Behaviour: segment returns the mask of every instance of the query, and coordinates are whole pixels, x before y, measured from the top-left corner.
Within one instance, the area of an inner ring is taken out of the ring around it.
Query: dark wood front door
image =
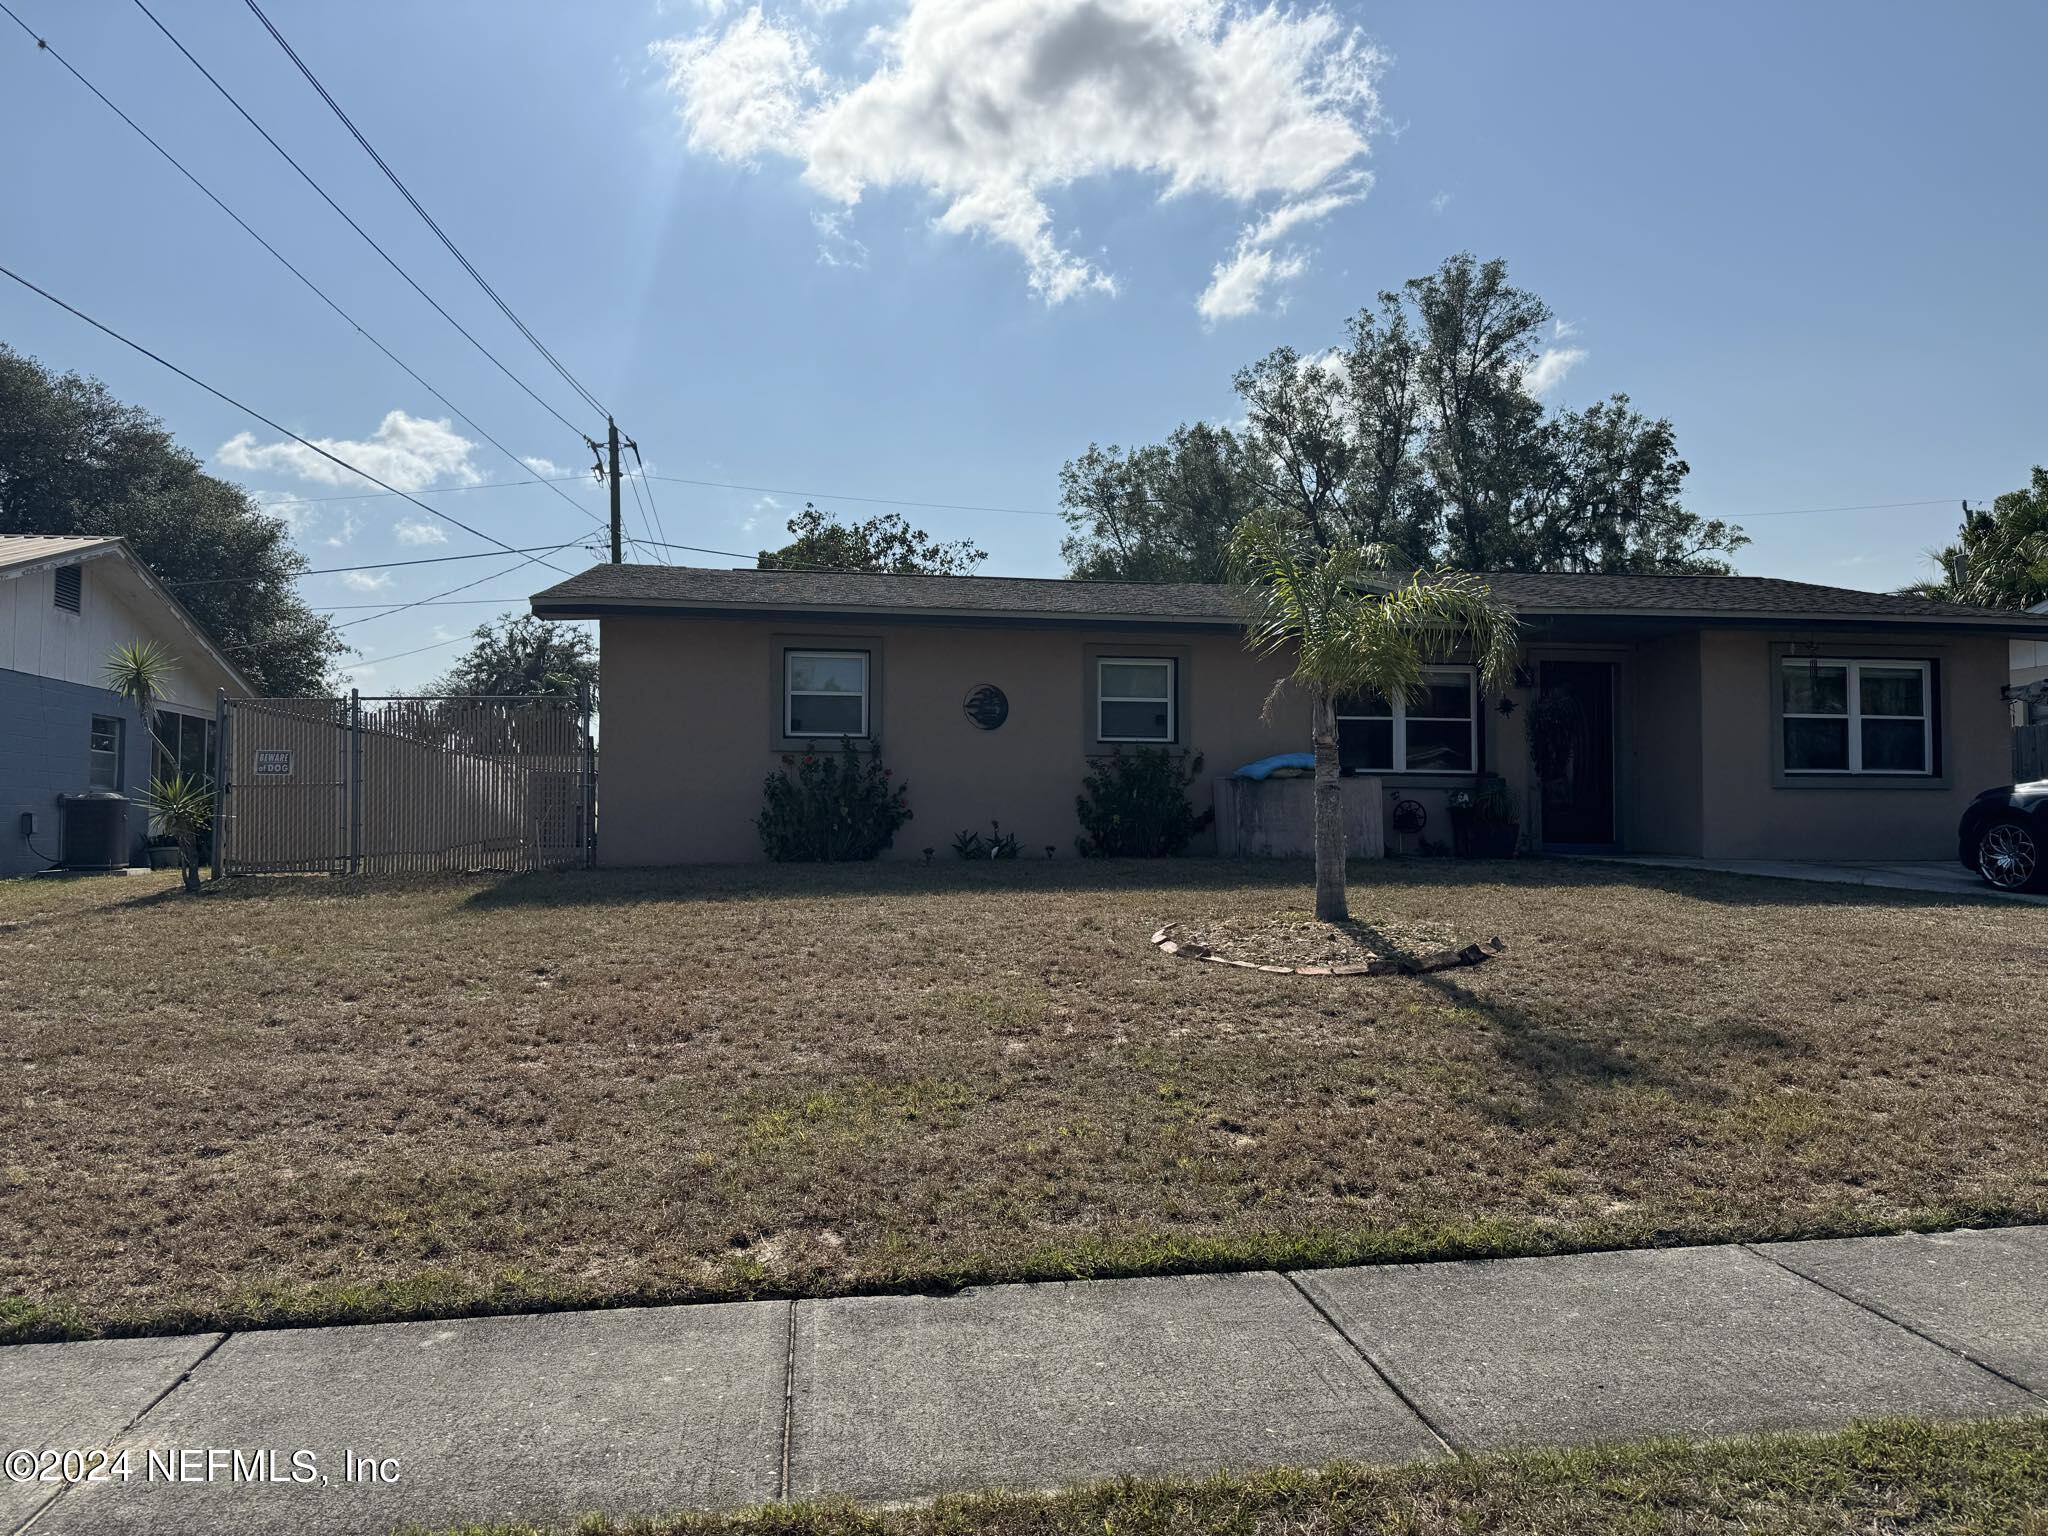
[[[1573,847],[1607,847],[1617,842],[1615,816],[1615,664],[1606,662],[1547,659],[1539,663],[1539,696],[1532,728],[1537,736],[1536,766],[1541,781],[1542,835],[1545,844]]]

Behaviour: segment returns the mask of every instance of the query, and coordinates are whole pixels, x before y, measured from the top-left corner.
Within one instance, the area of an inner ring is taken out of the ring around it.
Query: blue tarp
[[[1262,780],[1282,772],[1292,770],[1312,772],[1314,764],[1313,754],[1304,752],[1280,754],[1261,759],[1236,769],[1232,777],[1254,780]]]

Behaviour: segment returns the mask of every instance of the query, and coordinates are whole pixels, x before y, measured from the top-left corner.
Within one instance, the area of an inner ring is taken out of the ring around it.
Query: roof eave
[[[622,617],[660,617],[686,619],[759,620],[786,623],[932,624],[956,627],[1216,629],[1241,629],[1244,620],[1234,615],[1162,615],[980,609],[945,609],[831,605],[694,604],[631,598],[551,598],[545,592],[529,598],[532,614],[541,618],[589,620]]]
[[[530,597],[531,612],[540,618],[598,620],[609,617],[663,617],[685,619],[751,619],[784,623],[889,623],[987,627],[1072,628],[1237,629],[1245,622],[1237,615],[1173,615],[979,609],[915,609],[891,606],[693,603],[622,597],[554,597],[545,592]],[[1721,627],[1792,629],[1938,629],[1956,632],[2021,635],[2048,632],[2048,616],[1883,614],[1738,612],[1670,609],[1572,608],[1521,608],[1516,611],[1525,622],[1583,619],[1641,624],[1682,624]]]

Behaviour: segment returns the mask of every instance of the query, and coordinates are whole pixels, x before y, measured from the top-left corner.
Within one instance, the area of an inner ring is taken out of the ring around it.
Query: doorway
[[[1536,737],[1536,762],[1542,805],[1542,840],[1546,846],[1573,848],[1611,848],[1617,844],[1615,778],[1615,662],[1545,659],[1539,663],[1539,692],[1532,729]]]

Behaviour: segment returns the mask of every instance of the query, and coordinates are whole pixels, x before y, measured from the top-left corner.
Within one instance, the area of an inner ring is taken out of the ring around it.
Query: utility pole
[[[620,474],[620,435],[615,421],[608,417],[608,450],[610,509],[610,557],[613,564],[622,563],[622,526]]]

